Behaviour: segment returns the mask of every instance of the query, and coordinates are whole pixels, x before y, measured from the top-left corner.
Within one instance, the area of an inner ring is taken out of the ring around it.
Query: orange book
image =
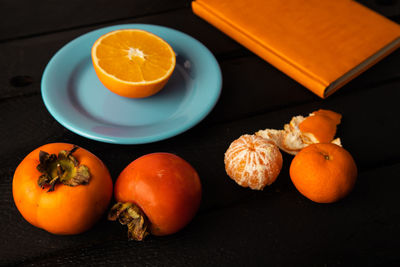
[[[325,98],[400,46],[400,25],[399,25],[352,0],[247,0],[196,0],[192,2],[192,11],[246,47],[253,52],[303,85],[319,96]]]

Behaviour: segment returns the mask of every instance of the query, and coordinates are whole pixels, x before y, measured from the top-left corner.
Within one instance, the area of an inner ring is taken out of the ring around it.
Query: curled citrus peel
[[[272,141],[274,143],[282,150],[290,154],[295,155],[302,149],[311,144],[318,143],[332,143],[341,146],[340,138],[334,139],[336,133],[337,125],[340,123],[342,115],[333,111],[320,109],[311,113],[306,117],[301,116],[301,115],[293,117],[289,123],[284,125],[284,130],[269,129],[261,130],[255,133],[256,135]]]

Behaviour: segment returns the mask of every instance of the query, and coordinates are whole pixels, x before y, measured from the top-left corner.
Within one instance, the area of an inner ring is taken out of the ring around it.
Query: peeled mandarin
[[[265,186],[270,185],[274,182],[279,174],[282,167],[282,156],[277,146],[272,142],[256,135],[243,135],[231,143],[225,154],[224,159],[226,174],[238,184],[244,187],[249,187],[256,190],[262,190]]]

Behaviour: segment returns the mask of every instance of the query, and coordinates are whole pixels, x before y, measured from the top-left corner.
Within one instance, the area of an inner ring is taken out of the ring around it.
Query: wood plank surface
[[[400,163],[398,134],[400,130],[398,100],[400,96],[400,50],[396,51],[325,100],[321,100],[306,89],[192,13],[189,0],[169,1],[67,1],[61,5],[56,1],[45,0],[39,5],[31,1],[15,1],[8,0],[0,2],[0,70],[0,232],[0,265],[55,266],[61,265],[98,266],[108,265],[115,266],[261,266],[386,266],[400,264],[400,217],[398,196]],[[141,145],[115,145],[93,141],[75,134],[61,126],[46,110],[40,94],[40,82],[44,68],[53,55],[68,42],[85,33],[105,26],[126,23],[145,23],[162,25],[177,29],[194,37],[208,47],[218,60],[223,74],[223,88],[221,96],[213,111],[200,123],[186,132],[167,140]],[[122,169],[133,160],[144,154],[159,151],[175,153],[190,162],[200,174],[203,188],[203,198],[199,213],[185,229],[171,236],[150,238],[140,243],[126,240],[126,229],[117,223],[107,221],[104,216],[90,231],[74,236],[56,236],[34,227],[25,221],[16,209],[12,196],[12,177],[15,169],[24,156],[37,147],[50,142],[68,142],[84,147],[100,157],[108,167],[114,181]],[[239,187],[225,173],[223,159],[224,153],[231,142],[243,134],[266,128],[280,128],[295,115],[305,115],[319,108],[331,109],[341,113],[343,117],[337,133],[346,149],[350,151],[357,163],[359,174],[355,189],[348,197],[334,204],[323,205],[310,202],[296,190],[289,177],[289,168],[292,156],[285,154],[283,168],[276,182],[260,192]],[[400,1],[384,0],[364,0],[359,2],[396,21],[400,21]]]
[[[259,101],[258,105],[261,105],[270,109],[278,108],[283,104],[287,105],[292,103],[286,101],[294,100],[300,102],[318,99],[302,86],[275,68],[249,52],[243,52],[235,56],[235,52],[242,48],[235,42],[193,15],[190,10],[179,10],[164,14],[138,19],[120,21],[119,24],[136,23],[160,24],[165,21],[164,25],[190,34],[204,44],[215,54],[221,65],[223,73],[223,78],[230,77],[224,80],[224,93],[228,90],[230,99],[237,99],[239,94],[243,106],[251,106],[248,101]],[[100,27],[86,27],[81,29],[18,40],[0,44],[0,48],[3,53],[0,54],[0,67],[5,70],[0,75],[0,85],[2,89],[0,93],[0,99],[33,94],[40,92],[40,80],[45,67],[53,55],[63,46],[77,37]],[[354,90],[358,88],[369,87],[386,81],[400,78],[400,51],[397,51],[344,87],[343,91]],[[32,82],[23,85],[13,84],[13,78],[29,76]],[[244,88],[252,88],[248,94],[242,94]],[[285,99],[277,99],[278,96]],[[31,62],[35,63],[33,67]],[[194,33],[190,33],[194,29]]]
[[[173,10],[186,7],[190,4],[187,0],[164,1],[160,0],[156,1],[137,0],[133,1],[115,0],[111,1],[103,0],[89,1],[71,0],[60,3],[59,1],[47,0],[43,0],[39,3],[35,1],[19,1],[8,0],[0,2],[0,16],[4,23],[0,23],[0,42],[12,39],[46,34],[89,25],[96,25],[109,22],[108,23],[127,18],[141,17]]]
[[[41,101],[36,97],[27,97],[17,104],[26,107],[26,115],[42,119],[43,127],[36,131],[29,131],[35,125],[18,124],[10,125],[19,136],[14,139],[21,140],[21,144],[11,144],[4,149],[1,160],[4,164],[2,170],[8,170],[3,173],[0,186],[3,190],[0,209],[7,216],[2,216],[2,224],[8,226],[0,230],[0,235],[16,240],[22,237],[43,242],[43,246],[30,247],[30,244],[10,243],[0,254],[15,259],[38,255],[44,250],[46,255],[66,250],[73,244],[85,247],[108,238],[112,238],[111,233],[105,230],[113,224],[104,220],[96,227],[87,233],[72,238],[56,237],[59,242],[53,243],[55,237],[31,226],[20,217],[13,204],[11,192],[11,179],[12,173],[20,159],[35,147],[26,147],[32,139],[39,143],[63,141],[72,141],[100,156],[109,168],[113,178],[117,176],[119,171],[132,160],[144,154],[156,151],[165,151],[178,154],[193,164],[202,178],[205,198],[202,203],[201,212],[198,216],[200,222],[207,213],[223,211],[227,208],[234,209],[238,205],[244,209],[252,210],[254,202],[248,206],[242,204],[257,195],[261,198],[275,198],[284,192],[290,192],[292,198],[301,199],[301,197],[291,184],[288,173],[291,156],[284,155],[284,167],[277,183],[262,192],[254,192],[242,189],[236,185],[224,174],[223,155],[230,142],[245,133],[250,133],[266,127],[277,128],[294,115],[307,113],[317,108],[333,108],[343,114],[343,123],[338,129],[344,145],[353,155],[362,173],[375,172],[385,166],[400,162],[397,152],[400,148],[399,142],[392,143],[400,129],[399,124],[390,122],[392,109],[382,110],[378,113],[370,108],[376,102],[385,101],[385,105],[392,107],[396,105],[397,99],[400,95],[397,84],[368,89],[363,94],[347,93],[340,94],[323,102],[313,102],[231,122],[209,126],[201,124],[178,137],[152,144],[137,146],[120,146],[101,144],[77,137],[57,124],[53,124],[51,118],[45,115],[46,111],[37,108]],[[379,143],[369,142],[376,132],[371,129],[385,128],[385,132],[380,134],[381,139]],[[395,188],[397,180],[394,176],[388,176],[386,182]],[[281,201],[281,205],[292,205],[291,200],[286,199]],[[258,216],[269,218],[269,208]],[[8,135],[0,137],[3,140],[10,140],[13,136]],[[348,205],[351,197],[337,205]],[[322,214],[314,213],[312,218],[316,219]],[[351,104],[358,101],[357,110]],[[15,121],[24,121],[24,118],[17,117]],[[304,204],[311,205],[307,200],[303,199]],[[199,130],[204,127],[208,128],[206,132]],[[201,152],[195,152],[199,147],[203,148]],[[98,227],[104,230],[100,236]],[[313,231],[313,228],[307,228],[303,231]],[[387,206],[387,211],[391,211],[393,207]],[[114,234],[123,235],[115,229]],[[283,222],[281,227],[290,227]],[[7,109],[0,112],[7,115]],[[211,161],[214,168],[208,168]],[[361,184],[363,180],[361,175],[359,180]],[[328,212],[320,208],[321,213]],[[124,232],[123,228],[117,227],[120,231]],[[259,200],[266,203],[270,200]],[[394,96],[387,99],[386,95]],[[190,243],[190,238],[184,241]],[[46,133],[46,128],[51,131]],[[293,211],[291,207],[286,209]]]
[[[192,0],[179,0],[169,1],[155,0],[151,1],[143,0],[127,1],[119,0],[109,1],[105,0],[87,1],[72,0],[61,3],[53,0],[41,0],[39,4],[34,1],[24,1],[4,0],[0,2],[0,15],[2,23],[0,23],[0,42],[18,38],[23,38],[27,36],[32,36],[67,30],[84,26],[97,25],[107,23],[113,23],[128,18],[143,17],[182,8],[188,8]],[[395,20],[399,20],[400,8],[399,0],[358,0],[358,2],[370,8],[383,15]]]
[[[20,222],[20,227],[9,227],[7,231],[18,231],[13,237],[28,240],[36,240],[33,247],[31,243],[23,244],[17,250],[21,255],[15,255],[16,247],[8,247],[1,253],[14,253],[14,258],[28,265],[53,266],[57,263],[103,265],[109,264],[118,265],[126,264],[182,266],[188,263],[199,263],[212,266],[231,265],[245,265],[256,266],[265,262],[275,266],[287,266],[292,265],[303,266],[312,261],[315,266],[330,265],[345,265],[354,264],[368,266],[380,264],[388,264],[398,259],[400,229],[398,221],[400,215],[396,207],[399,179],[384,178],[376,184],[376,176],[395,177],[400,169],[400,165],[395,165],[360,173],[356,188],[346,200],[330,205],[322,205],[310,202],[298,194],[292,186],[281,186],[282,181],[272,187],[274,191],[255,192],[235,205],[200,213],[190,225],[178,234],[167,237],[153,237],[142,243],[126,241],[125,229],[118,225],[102,221],[85,234],[66,238],[52,235],[37,229],[25,229],[30,227]],[[12,264],[12,261],[5,262],[3,257],[3,264]]]
[[[133,23],[143,23],[167,26],[181,31],[190,35],[197,39],[205,39],[200,41],[216,54],[227,53],[243,48],[235,42],[197,17],[188,9],[184,9],[170,12],[158,15],[142,17],[142,18],[121,20],[117,23],[105,24],[98,26],[86,27],[55,33],[26,38],[0,43],[0,68],[5,71],[0,73],[0,85],[2,89],[0,93],[0,99],[28,94],[29,95],[35,92],[40,93],[40,81],[45,67],[54,54],[65,45],[81,35],[96,29],[106,26]],[[31,82],[22,86],[15,85],[12,81],[14,77],[27,76],[31,78]]]

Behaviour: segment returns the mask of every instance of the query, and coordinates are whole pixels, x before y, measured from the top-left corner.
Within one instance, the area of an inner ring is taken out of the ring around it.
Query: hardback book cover
[[[284,0],[194,0],[191,5],[194,13],[210,23],[235,40],[319,96],[325,98],[399,47],[400,43],[400,25],[356,2],[351,0]]]

